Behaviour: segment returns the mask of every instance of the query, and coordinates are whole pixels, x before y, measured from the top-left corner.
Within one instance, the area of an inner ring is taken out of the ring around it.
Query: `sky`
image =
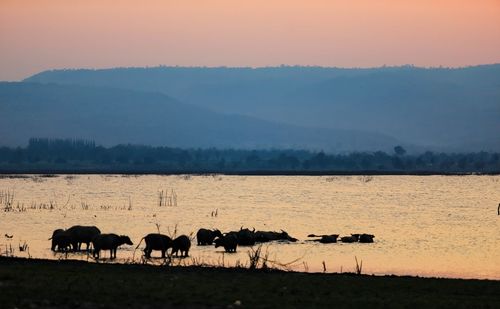
[[[19,80],[44,70],[66,68],[97,68],[169,65],[190,66],[243,66],[312,65],[346,67],[373,67],[385,65],[403,65],[456,67],[500,62],[500,0],[216,0],[0,0],[0,80]]]

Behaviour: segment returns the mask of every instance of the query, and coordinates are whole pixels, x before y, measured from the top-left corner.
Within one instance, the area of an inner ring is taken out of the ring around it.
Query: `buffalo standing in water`
[[[92,242],[94,249],[93,256],[98,259],[100,255],[100,250],[110,250],[110,259],[116,258],[116,252],[118,247],[124,244],[134,245],[128,236],[113,234],[100,234],[95,236]]]
[[[70,234],[66,231],[62,229],[57,229],[55,230],[54,230],[51,238],[48,239],[52,241],[51,245],[51,249],[52,251],[56,251],[56,246],[58,251],[69,251],[71,248],[72,240]]]
[[[215,238],[218,237],[222,237],[222,234],[218,229],[212,230],[201,228],[200,228],[197,233],[196,235],[197,239],[197,243],[199,246],[206,245],[212,245]]]
[[[71,227],[66,231],[71,238],[72,243],[73,247],[73,251],[77,251],[81,250],[82,243],[86,243],[86,250],[88,251],[90,243],[95,237],[102,232],[95,226],[81,226],[77,225]]]
[[[243,246],[252,246],[256,243],[255,236],[255,229],[251,230],[247,228],[243,229],[243,227],[241,227],[239,231],[233,231],[226,234],[226,236],[229,235],[236,235],[238,243],[238,245]]]
[[[187,257],[188,255],[189,250],[191,246],[191,242],[188,236],[184,235],[181,235],[173,240],[172,251],[172,255],[175,253],[176,256],[178,256],[178,251],[182,252],[181,253],[181,256]]]
[[[161,251],[162,256],[160,257],[165,258],[165,254],[167,250],[173,246],[173,242],[171,238],[165,235],[157,233],[153,233],[145,236],[144,238],[146,245],[144,251],[146,258],[150,258],[151,257],[151,253],[154,249],[155,250]]]
[[[221,246],[223,246],[226,252],[236,252],[237,247],[238,243],[238,239],[236,235],[237,234],[231,233],[227,234],[227,235],[219,237],[220,238],[215,239],[215,248],[217,248]]]

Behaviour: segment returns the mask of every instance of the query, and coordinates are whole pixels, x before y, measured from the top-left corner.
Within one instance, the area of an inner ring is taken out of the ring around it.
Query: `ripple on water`
[[[292,244],[273,243],[265,245],[266,252],[274,261],[285,263],[296,261],[288,266],[298,270],[323,271],[323,261],[329,271],[353,271],[355,264],[354,256],[363,261],[363,272],[381,274],[393,273],[399,274],[500,279],[500,217],[496,215],[496,208],[500,200],[500,176],[374,176],[369,178],[357,176],[271,176],[223,176],[219,175],[195,176],[62,175],[58,177],[44,177],[24,175],[16,178],[0,177],[0,194],[7,191],[14,192],[14,204],[25,205],[25,212],[0,212],[0,235],[13,234],[12,240],[0,236],[0,251],[4,253],[10,247],[16,248],[25,241],[29,246],[29,254],[34,257],[57,259],[66,258],[65,254],[51,253],[49,237],[54,229],[78,224],[97,225],[104,232],[115,232],[129,235],[136,244],[145,234],[153,232],[173,233],[193,235],[199,227],[216,228],[226,231],[247,227],[265,230],[284,230],[302,241]],[[226,254],[212,247],[198,247],[194,243],[190,254],[196,262],[231,265],[248,262],[248,248],[240,248],[237,254]],[[376,235],[374,244],[323,244],[305,241],[309,233],[328,234],[372,233]],[[122,248],[118,253],[118,262],[129,261],[133,256],[137,261],[142,252],[134,246]],[[160,190],[171,194],[175,190],[178,206],[159,206],[158,199]],[[53,210],[43,209],[30,209],[31,205],[50,204],[55,205]],[[67,258],[88,259],[87,254],[71,254]],[[16,252],[19,256],[28,253]],[[2,200],[0,208],[5,206]]]

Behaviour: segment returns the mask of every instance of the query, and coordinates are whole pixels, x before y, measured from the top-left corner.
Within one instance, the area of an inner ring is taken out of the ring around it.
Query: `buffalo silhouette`
[[[223,236],[221,236],[215,239],[215,248],[217,248],[221,246],[223,246],[226,252],[236,252],[238,241],[237,235],[233,233]]]
[[[118,247],[124,244],[133,245],[133,244],[129,237],[124,235],[119,235],[110,233],[112,234],[100,234],[96,235],[92,241],[94,248],[93,256],[98,259],[100,255],[100,250],[110,250],[110,258],[112,259],[116,258],[116,253]]]
[[[73,251],[77,251],[81,250],[81,246],[84,242],[86,245],[86,250],[89,251],[89,246],[92,241],[95,237],[101,233],[99,229],[95,226],[83,226],[77,225],[71,227],[66,231],[71,238],[72,245],[73,247]]]
[[[258,242],[265,242],[283,240],[292,242],[296,242],[298,240],[297,239],[290,236],[289,235],[286,231],[282,230],[280,231],[282,232],[266,231],[259,231],[255,232],[255,241]]]
[[[375,236],[371,234],[361,234],[359,237],[359,242],[362,243],[372,243],[374,242],[373,239]]]
[[[168,236],[162,234],[156,233],[146,235],[143,239],[145,240],[146,246],[144,250],[144,251],[146,258],[150,258],[151,256],[151,252],[154,250],[161,251],[161,257],[165,259],[165,254],[167,250],[173,246],[173,242],[171,238]]]
[[[333,235],[323,235],[319,241],[321,243],[336,243],[339,235],[335,234],[331,234]]]
[[[319,237],[321,238],[312,240],[310,241],[314,241],[322,243],[336,243],[339,235],[338,234],[324,235],[309,234],[308,237]]]
[[[351,236],[344,236],[340,238],[341,242],[347,243],[351,243],[358,242],[360,234],[351,234]]]
[[[197,240],[197,244],[201,246],[202,245],[212,245],[216,237],[221,237],[222,233],[217,229],[213,230],[206,229],[204,228],[200,228],[197,233],[196,236]]]
[[[256,243],[255,236],[255,228],[252,230],[245,228],[245,230],[242,226],[239,231],[232,231],[226,234],[226,236],[229,235],[236,235],[238,241],[238,245],[243,246],[252,246]]]
[[[172,251],[172,255],[174,255],[174,253],[177,257],[180,250],[181,256],[187,257],[191,246],[191,242],[188,236],[185,235],[181,235],[173,240]]]
[[[71,249],[72,241],[71,235],[66,231],[62,229],[57,229],[53,231],[52,236],[52,237],[48,239],[51,240],[51,250],[53,251],[57,251],[68,251]]]

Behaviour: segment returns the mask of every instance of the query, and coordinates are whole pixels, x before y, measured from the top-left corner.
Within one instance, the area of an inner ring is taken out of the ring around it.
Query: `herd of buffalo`
[[[51,251],[80,251],[82,244],[86,245],[86,250],[90,251],[90,243],[93,247],[93,254],[94,258],[99,258],[100,250],[110,250],[110,259],[116,258],[116,252],[118,247],[124,244],[133,245],[132,241],[128,236],[113,234],[104,234],[95,226],[78,226],[73,226],[66,230],[58,229],[54,231],[51,238],[48,239],[52,241]],[[284,241],[295,242],[298,240],[290,236],[284,231],[279,232],[267,231],[257,231],[246,228],[242,228],[238,231],[232,231],[224,234],[217,229],[213,230],[202,228],[196,233],[196,239],[199,246],[215,244],[215,247],[223,247],[226,252],[236,252],[237,246],[251,246],[257,243],[261,243],[273,241]],[[181,256],[188,256],[189,250],[191,246],[191,241],[188,236],[182,235],[173,239],[169,236],[158,233],[151,233],[142,238],[140,242],[145,241],[146,246],[144,252],[146,258],[150,258],[153,250],[161,252],[162,259],[166,257],[167,250],[171,248],[171,255],[178,256],[179,251]],[[307,237],[315,237],[309,241],[316,241],[322,243],[335,243],[339,240],[348,243],[356,242],[365,243],[372,243],[375,236],[370,234],[352,234],[349,236],[340,237],[336,234],[328,235],[319,235],[311,234]]]

